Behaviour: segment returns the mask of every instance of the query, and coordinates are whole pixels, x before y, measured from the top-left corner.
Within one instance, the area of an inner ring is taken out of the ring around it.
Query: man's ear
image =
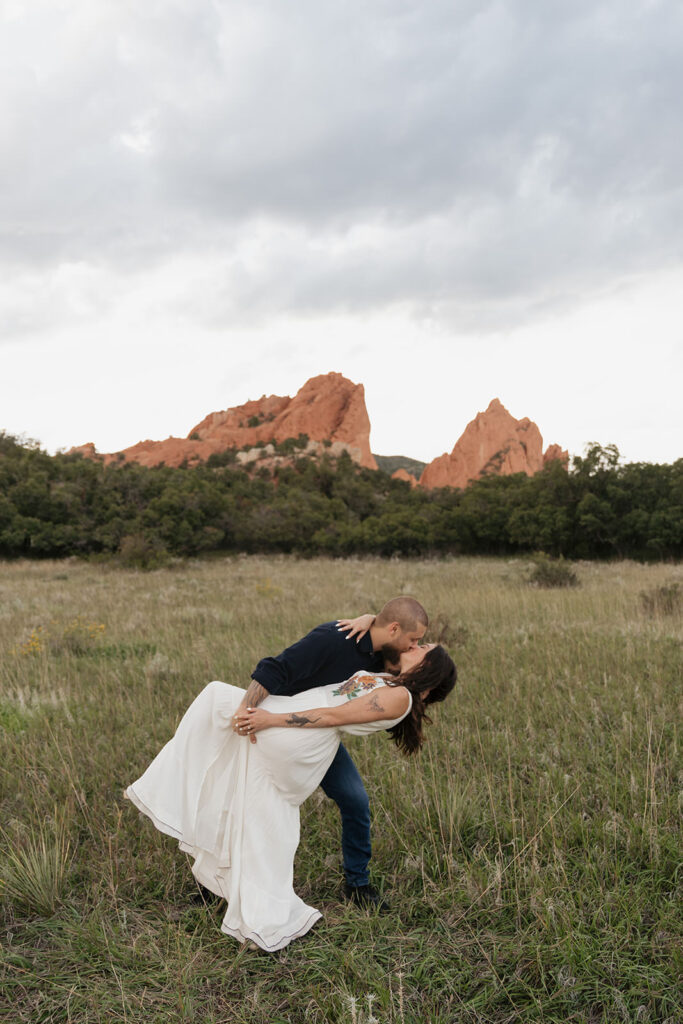
[[[392,622],[389,627],[389,632],[392,637],[396,637],[400,632],[400,624],[397,622]]]

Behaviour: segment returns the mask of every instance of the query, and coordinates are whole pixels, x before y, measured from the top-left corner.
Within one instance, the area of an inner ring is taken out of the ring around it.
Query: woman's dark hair
[[[417,753],[423,744],[422,722],[432,723],[425,710],[427,705],[443,701],[454,688],[457,677],[456,666],[444,648],[438,644],[428,652],[420,663],[412,670],[400,675],[393,680],[391,685],[403,685],[412,693],[412,705],[410,713],[396,725],[388,730],[399,749],[406,754]]]

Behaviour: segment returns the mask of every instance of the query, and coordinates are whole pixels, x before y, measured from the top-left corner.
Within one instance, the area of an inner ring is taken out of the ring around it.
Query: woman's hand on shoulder
[[[345,618],[337,620],[337,627],[340,632],[346,632],[346,639],[350,639],[355,636],[357,642],[365,635],[372,626],[375,620],[375,614],[367,613],[352,619]]]

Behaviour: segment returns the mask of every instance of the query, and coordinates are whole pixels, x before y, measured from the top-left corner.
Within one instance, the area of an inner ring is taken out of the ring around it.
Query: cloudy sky
[[[683,212],[683,7],[678,0],[290,0],[0,0],[0,428],[40,440],[50,451],[88,441],[109,452],[148,437],[184,436],[205,414],[267,394],[294,394],[309,376],[335,370],[365,385],[374,452],[430,459],[451,447],[469,419],[497,396],[515,416],[535,419],[545,439],[580,453],[587,442],[616,443],[626,460],[670,462],[682,456]]]

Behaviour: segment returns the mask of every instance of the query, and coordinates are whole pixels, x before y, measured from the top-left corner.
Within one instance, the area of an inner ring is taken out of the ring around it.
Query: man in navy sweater
[[[424,608],[412,597],[398,597],[388,602],[376,617],[368,616],[366,624],[355,619],[356,629],[370,628],[355,641],[333,621],[318,626],[300,640],[276,656],[263,658],[252,672],[252,681],[237,714],[247,707],[255,707],[269,694],[292,695],[315,687],[342,682],[361,669],[372,671],[398,671],[399,654],[415,647],[425,634],[428,618]],[[344,745],[340,744],[336,755],[321,783],[322,790],[339,806],[342,824],[342,849],[345,878],[345,896],[359,905],[386,911],[389,905],[369,883],[368,867],[371,855],[369,800],[359,773]]]

